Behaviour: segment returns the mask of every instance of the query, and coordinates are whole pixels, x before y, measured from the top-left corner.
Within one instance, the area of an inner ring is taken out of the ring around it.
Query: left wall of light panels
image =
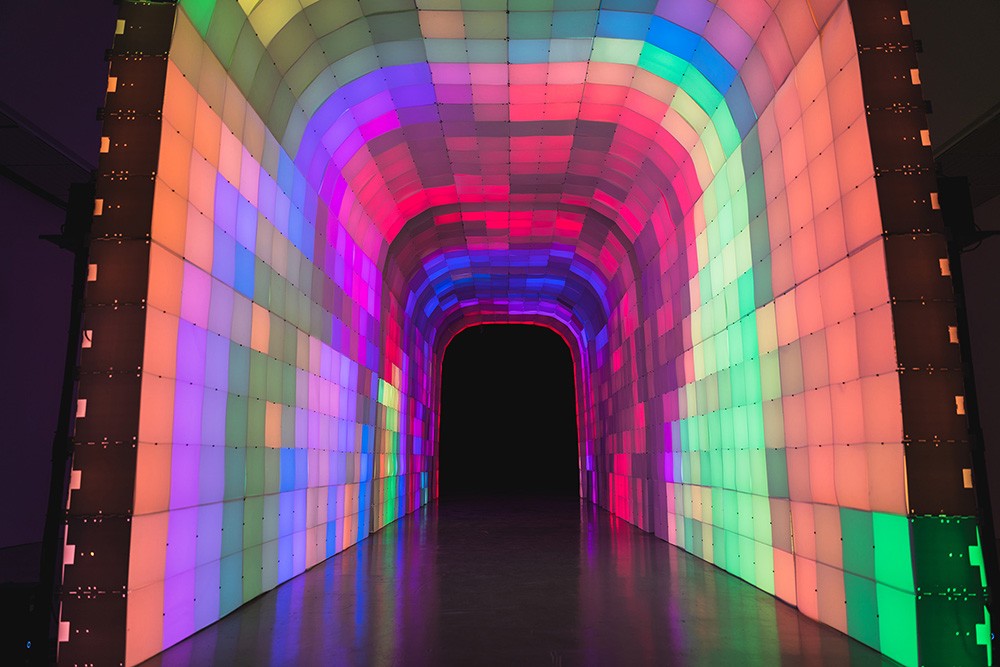
[[[162,650],[273,587],[364,538],[372,526],[372,488],[394,505],[377,522],[380,526],[428,500],[431,458],[400,453],[397,439],[381,456],[378,485],[372,479],[377,426],[388,414],[397,434],[401,377],[378,377],[381,281],[374,264],[336,222],[329,222],[328,210],[209,50],[184,43],[183,35],[194,35],[182,10],[178,10],[173,54],[168,65],[152,220],[148,299],[128,588],[126,663],[132,664]],[[396,488],[408,483],[417,487],[409,494]]]

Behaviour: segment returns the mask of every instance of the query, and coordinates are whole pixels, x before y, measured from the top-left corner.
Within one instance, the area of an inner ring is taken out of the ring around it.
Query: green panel
[[[258,496],[264,492],[264,448],[260,446],[246,448],[246,479],[245,483],[247,496]]]
[[[975,517],[921,516],[913,520],[914,567],[917,579],[917,610],[920,633],[920,656],[923,664],[979,665],[992,663],[989,638],[991,631],[988,614],[986,585],[981,546]]]
[[[242,25],[233,54],[232,62],[228,71],[233,80],[244,94],[249,90],[253,83],[255,75],[259,68],[264,57],[265,51],[251,25],[248,21]]]
[[[646,43],[642,47],[641,53],[638,63],[642,68],[662,78],[675,84],[680,85],[686,71],[690,65],[687,61],[669,52],[650,44]]]
[[[243,446],[237,447],[227,446],[225,452],[224,500],[232,500],[241,498],[245,495],[246,487],[246,457],[247,449]]]
[[[508,24],[509,34],[511,39],[546,39],[550,37],[551,33],[551,27],[548,21],[540,20],[540,15],[536,12],[523,12],[511,11],[508,16]]]
[[[223,503],[223,517],[220,556],[225,557],[240,553],[242,549],[243,531],[243,513],[244,507],[243,498]]]
[[[509,0],[508,4],[510,12],[519,11],[542,12],[552,12],[555,0]]]
[[[247,397],[249,389],[250,349],[234,342],[231,342],[229,352],[228,377],[227,387],[230,393]]]
[[[789,498],[787,463],[785,448],[769,448],[765,450],[767,473],[767,477],[768,493],[770,497],[777,498]]]
[[[640,58],[640,53],[643,49],[644,42],[633,40],[606,38],[594,38],[592,60],[599,62],[605,62],[632,65],[638,64]]]
[[[248,397],[229,394],[227,398],[226,409],[226,424],[225,443],[227,447],[244,447],[247,441],[248,419]]]
[[[248,402],[248,413],[247,444],[249,448],[258,448],[263,447],[265,440],[266,402],[257,398],[251,398]]]
[[[283,378],[282,383],[282,393],[279,402],[292,406],[297,405],[296,398],[296,368],[289,363],[283,364],[282,371]],[[294,337],[288,336],[285,340],[290,341],[294,344]],[[292,352],[292,361],[294,361],[294,352]]]
[[[180,5],[188,16],[195,27],[202,35],[206,35],[216,4],[216,0],[181,0]]]
[[[206,41],[211,47],[223,66],[228,68],[231,63],[237,41],[243,26],[247,21],[246,16],[236,3],[225,2],[216,6],[215,13],[206,35]]]
[[[993,663],[988,641],[984,642],[990,633],[987,610],[983,596],[968,597],[959,595],[924,595],[917,598],[917,619],[920,630],[919,646],[921,665],[980,666]]]
[[[850,636],[878,650],[879,646],[879,625],[876,586],[874,581],[845,572],[844,578],[845,586],[848,632]],[[848,541],[845,534],[844,543]]]
[[[918,664],[915,596],[881,584],[876,584],[876,594],[878,610],[880,649],[884,654],[909,667],[916,667]]]
[[[363,11],[366,15],[387,12],[395,12],[404,11],[413,7],[413,0],[359,0]]]
[[[219,593],[220,607],[220,617],[234,610],[243,603],[243,555],[242,551],[238,553],[223,557],[220,562],[220,589]]]
[[[276,494],[280,492],[280,458],[281,452],[279,448],[265,447],[263,451],[264,494]]]
[[[412,11],[377,15],[368,17],[367,21],[374,39],[375,43],[410,40],[422,38],[417,11]]]
[[[875,559],[875,578],[881,584],[892,586],[902,591],[914,592],[912,559],[910,549],[910,523],[908,517],[879,513],[873,513],[873,520]]]
[[[266,357],[267,369],[266,376],[267,380],[266,385],[266,399],[273,403],[277,403],[281,402],[283,393],[282,389],[283,379],[283,363],[272,357]],[[279,336],[278,332],[280,328],[275,326],[271,331],[270,344],[274,343],[275,333]]]
[[[915,518],[913,522],[913,537],[914,563],[919,591],[923,593],[962,593],[976,595],[982,594],[986,583],[975,517],[924,516]]]
[[[251,350],[250,354],[249,383],[248,394],[253,397],[267,397],[267,357],[256,350]]]
[[[843,564],[846,571],[871,579],[875,579],[875,552],[872,513],[846,508],[841,508],[840,513],[843,544]]]
[[[719,139],[726,154],[731,156],[740,146],[742,140],[733,120],[732,115],[726,102],[720,99],[718,103],[718,108],[712,116],[712,121],[719,136]],[[711,91],[718,95],[718,91],[706,79],[704,83],[711,87]],[[724,171],[719,174],[725,174]]]

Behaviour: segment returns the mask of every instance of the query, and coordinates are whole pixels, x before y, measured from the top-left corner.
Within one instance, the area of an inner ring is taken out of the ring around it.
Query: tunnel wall
[[[844,576],[865,575],[877,586],[900,585],[912,597],[912,586],[888,571],[856,572],[843,559],[854,548],[851,535],[842,541],[842,526],[877,524],[877,543],[887,562],[909,562],[909,543],[895,538],[906,531],[902,432],[881,224],[852,26],[846,3],[824,14],[821,34],[805,7],[783,18],[786,32],[803,37],[787,46],[785,71],[772,63],[769,77],[749,58],[740,74],[757,117],[738,145],[721,146],[711,181],[667,239],[639,238],[650,258],[640,279],[613,312],[609,326],[609,366],[599,370],[599,423],[605,428],[594,481],[599,502],[616,513],[794,605],[807,614],[849,633]],[[873,605],[868,618],[851,617],[851,627],[868,628],[879,622]],[[915,623],[901,643],[916,643]]]
[[[960,414],[961,380],[945,337],[953,317],[940,227],[927,179],[923,139],[901,3],[885,1],[852,4],[783,1],[774,8],[720,2],[744,25],[759,25],[750,42],[714,42],[739,69],[700,53],[698,69],[678,75],[670,55],[621,43],[613,57],[677,84],[676,113],[662,121],[690,150],[690,178],[639,222],[607,202],[594,203],[614,225],[636,224],[628,249],[610,234],[594,264],[616,267],[602,293],[575,288],[579,301],[611,299],[606,323],[583,322],[564,292],[541,307],[491,295],[474,308],[414,310],[410,285],[395,270],[391,242],[355,195],[296,153],[303,126],[295,95],[258,39],[267,19],[248,20],[236,2],[125,3],[125,24],[112,57],[86,322],[66,546],[60,661],[141,661],[426,502],[435,495],[441,357],[454,330],[483,320],[546,323],[574,342],[583,496],[908,665],[944,654],[979,662],[988,632],[974,504],[964,479],[967,434]],[[676,23],[712,35],[704,5],[689,3],[655,10]],[[362,182],[369,166],[335,155]],[[925,346],[913,329],[939,334]]]

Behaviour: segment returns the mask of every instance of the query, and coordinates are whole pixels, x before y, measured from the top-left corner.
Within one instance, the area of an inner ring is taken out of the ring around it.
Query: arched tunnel
[[[60,614],[60,662],[137,664],[435,499],[438,488],[442,361],[458,332],[482,324],[515,323],[549,327],[567,343],[572,360],[580,494],[585,500],[753,585],[905,665],[986,663],[991,630],[950,273],[908,15],[900,0],[182,0],[162,3],[123,2],[110,69],[86,304]]]

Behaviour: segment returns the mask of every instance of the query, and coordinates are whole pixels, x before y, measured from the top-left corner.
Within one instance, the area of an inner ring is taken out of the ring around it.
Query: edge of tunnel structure
[[[279,2],[244,10],[231,0],[124,4],[111,54],[59,597],[59,660],[135,664],[414,510],[436,495],[441,366],[448,343],[464,328],[498,321],[553,329],[571,349],[583,496],[907,665],[990,661],[990,604],[957,344],[948,334],[956,323],[947,251],[914,49],[902,0],[786,1],[769,8],[752,43],[742,25],[714,3],[668,10],[593,9],[592,39],[636,52],[615,121],[575,120],[595,133],[568,150],[562,180],[543,171],[542,140],[576,139],[576,124],[531,117],[561,107],[529,106],[513,149],[511,119],[495,120],[496,89],[477,102],[473,69],[490,63],[461,60],[454,13],[368,14],[361,3],[338,37],[355,52],[325,66],[316,50],[292,60],[283,30],[304,30],[329,19],[321,2],[286,13]],[[506,191],[494,189],[505,174],[459,174],[474,185],[444,186],[453,163],[477,166],[478,130],[507,133],[508,154],[536,167],[515,178],[509,156]],[[679,115],[643,152],[625,119],[625,100],[642,85],[677,97],[633,100],[705,121],[701,135]],[[400,106],[405,76],[385,74],[391,68],[445,62],[438,137],[421,105]],[[826,112],[830,145],[812,146],[802,129],[829,86],[859,102]],[[340,98],[318,102],[312,81],[296,92],[294,77],[315,66]],[[375,158],[426,140],[425,154],[407,155],[411,166],[385,166]],[[843,238],[843,256],[810,259],[822,232]],[[834,336],[852,351],[856,373],[832,373]],[[746,216],[743,237],[720,241],[722,221]],[[754,88],[743,66],[783,78]],[[491,35],[487,12],[460,29]],[[486,55],[496,37],[462,34]],[[834,287],[853,291],[850,304],[830,303]],[[797,231],[790,220],[798,196],[806,221]],[[664,48],[688,38],[687,61]],[[530,16],[509,27],[534,36]],[[375,115],[380,104],[395,109],[396,121]],[[695,138],[687,154],[672,131]],[[708,38],[745,40],[727,50]],[[834,194],[812,181],[839,180]],[[676,41],[652,43],[654,28]],[[853,173],[836,162],[849,152]]]

